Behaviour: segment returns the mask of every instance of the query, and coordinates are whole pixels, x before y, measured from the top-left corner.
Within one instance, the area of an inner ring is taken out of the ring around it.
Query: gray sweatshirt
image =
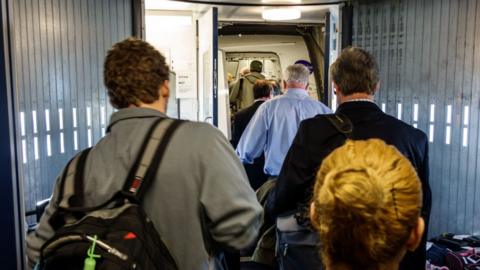
[[[244,169],[226,138],[216,129],[208,124],[187,122],[176,131],[166,151],[165,156],[158,170],[156,179],[151,185],[144,198],[144,208],[176,262],[180,270],[213,269],[213,250],[221,246],[239,249],[248,245],[257,236],[262,209],[249,185]],[[85,199],[87,206],[97,205],[105,201],[123,186],[127,173],[137,155],[146,133],[156,118],[167,116],[155,110],[140,108],[121,109],[112,115],[109,127],[110,131],[104,138],[100,140],[90,153],[86,163],[85,182]],[[40,247],[47,240],[52,237],[54,233],[48,222],[51,216],[56,210],[54,204],[50,203],[40,221],[38,229],[27,237],[27,253],[30,265],[38,260]],[[58,197],[58,180],[52,196],[52,201]]]

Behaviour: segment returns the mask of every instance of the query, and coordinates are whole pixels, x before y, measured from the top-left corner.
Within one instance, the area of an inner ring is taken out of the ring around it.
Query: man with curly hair
[[[243,168],[231,146],[222,133],[207,123],[184,122],[175,132],[166,150],[165,155],[153,181],[143,199],[143,207],[174,259],[179,270],[206,269],[217,269],[219,251],[225,248],[240,249],[249,244],[256,236],[262,211],[253,191],[250,187]],[[163,56],[149,44],[137,39],[128,39],[114,45],[107,55],[104,67],[104,78],[111,104],[119,110],[111,116],[107,135],[91,150],[87,159],[84,175],[85,205],[100,205],[122,188],[127,175],[148,131],[154,122],[160,118],[166,118],[165,112],[169,94],[169,69]],[[40,222],[38,229],[28,237],[27,242],[29,260],[31,265],[38,261],[40,247],[55,234],[49,221],[57,209],[55,201],[58,197],[59,179],[51,200]]]

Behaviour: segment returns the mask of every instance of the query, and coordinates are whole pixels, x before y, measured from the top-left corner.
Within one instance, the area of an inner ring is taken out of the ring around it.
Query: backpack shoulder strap
[[[148,187],[155,178],[157,172],[169,143],[174,133],[181,124],[185,122],[185,121],[171,119],[166,119],[155,122],[146,138],[132,167],[131,168],[124,185],[123,192],[127,194],[132,195],[138,200],[141,201],[144,194]]]
[[[75,157],[70,160],[62,175],[59,189],[59,193],[58,197],[56,201],[59,208],[67,208],[74,205],[80,205],[83,203],[84,193],[84,182],[83,182],[86,160],[92,148],[88,148],[78,153]]]
[[[242,76],[239,80],[239,88],[237,98],[237,100],[241,100],[242,95],[243,91],[244,82],[245,78],[243,77]]]
[[[100,205],[92,207],[84,207],[84,191],[83,183],[84,179],[85,163],[87,157],[90,149],[84,151],[71,160],[69,164],[63,173],[58,203],[58,207],[61,211],[57,215],[64,220],[65,213],[82,213],[94,211],[105,208],[113,202],[119,199],[119,194],[130,197],[136,197],[137,201],[141,201],[141,197],[154,176],[170,140],[174,132],[184,121],[165,118],[159,118],[152,125],[146,135],[143,143],[124,184],[122,191],[117,192],[113,197]]]
[[[328,114],[323,116],[327,118],[327,119],[337,130],[339,132],[346,136],[349,139],[353,138],[352,137],[353,127],[354,129],[353,124],[349,118],[345,115],[340,113],[335,113],[337,114]]]

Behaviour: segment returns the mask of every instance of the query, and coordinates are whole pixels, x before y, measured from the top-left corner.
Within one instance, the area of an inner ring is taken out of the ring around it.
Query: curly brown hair
[[[164,82],[169,79],[169,68],[166,63],[165,57],[150,44],[139,39],[133,38],[129,38],[117,43],[109,50],[104,63],[104,82],[108,90],[108,95],[113,106],[118,109],[129,107],[131,105],[137,105],[141,102],[149,104],[158,100],[160,96],[159,89]]]
[[[331,66],[331,73],[332,79],[339,87],[343,95],[350,95],[356,93],[362,93],[373,94],[379,81],[379,72],[378,65],[374,57],[370,53],[360,48],[354,47],[350,47],[343,50],[341,54]]]

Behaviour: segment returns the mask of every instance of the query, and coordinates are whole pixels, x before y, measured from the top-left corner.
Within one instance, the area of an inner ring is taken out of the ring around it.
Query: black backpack
[[[51,270],[56,269],[84,269],[84,264],[96,264],[96,268],[91,267],[87,269],[153,269],[174,270],[178,269],[174,260],[155,228],[152,222],[141,207],[142,198],[150,183],[155,180],[156,172],[161,162],[170,139],[182,121],[160,118],[152,126],[147,134],[137,158],[126,179],[123,190],[116,193],[111,199],[99,206],[86,208],[84,202],[84,191],[83,187],[85,162],[90,149],[85,150],[70,161],[62,176],[57,204],[58,209],[52,217],[50,223],[57,233],[41,247],[39,269]],[[93,258],[87,259],[87,252],[91,254]]]

